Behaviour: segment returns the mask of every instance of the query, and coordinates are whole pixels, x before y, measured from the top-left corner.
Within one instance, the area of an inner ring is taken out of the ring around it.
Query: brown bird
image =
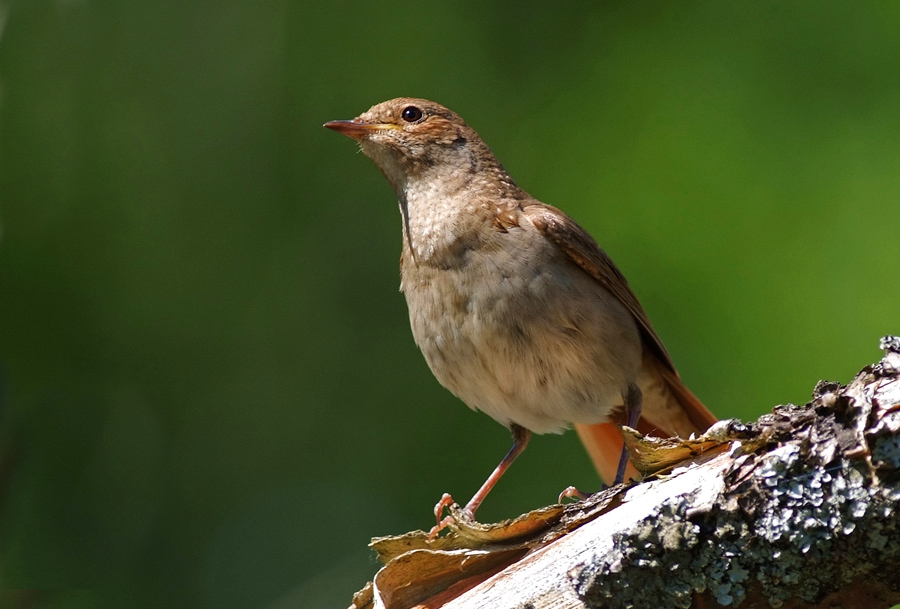
[[[511,430],[515,444],[464,509],[471,517],[505,470],[526,446],[532,433],[560,432],[574,423],[604,481],[622,482],[627,462],[621,435],[611,419],[660,435],[688,435],[706,430],[716,419],[682,383],[668,353],[623,275],[587,232],[563,212],[537,200],[518,187],[477,133],[458,115],[436,103],[422,99],[398,98],[376,105],[353,120],[331,121],[324,125],[354,139],[379,168],[397,193],[402,219],[401,287],[406,297],[414,339],[438,381],[473,409],[481,410]],[[453,501],[447,494],[436,507],[440,530],[442,509]]]

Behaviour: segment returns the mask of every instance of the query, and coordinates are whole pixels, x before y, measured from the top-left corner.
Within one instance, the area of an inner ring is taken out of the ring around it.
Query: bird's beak
[[[352,120],[339,120],[326,122],[323,126],[336,131],[354,139],[359,140],[376,131],[393,127],[393,125],[374,124],[364,123],[357,119]]]

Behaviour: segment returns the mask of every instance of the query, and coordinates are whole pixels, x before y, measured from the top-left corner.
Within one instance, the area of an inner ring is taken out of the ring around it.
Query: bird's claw
[[[454,521],[454,517],[450,515],[443,517],[444,510],[448,508],[456,502],[449,493],[444,493],[435,506],[434,511],[437,523],[428,533],[428,537],[429,541],[433,541],[438,536],[441,531]]]
[[[437,503],[434,508],[434,514],[439,525],[442,521],[443,515],[444,510],[454,504],[455,502],[451,495],[448,493],[444,493],[441,498]]]
[[[428,535],[428,541],[434,541],[439,535],[441,531],[449,526],[455,519],[451,514],[439,521],[429,532]]]
[[[436,505],[434,511],[437,522],[436,526],[431,529],[428,534],[428,540],[432,541],[438,537],[439,533],[450,525],[451,523],[458,522],[457,516],[465,520],[474,521],[474,512],[468,505],[464,508],[460,509],[450,494],[444,493]],[[443,516],[445,510],[456,504],[456,515],[452,512],[446,516]]]
[[[589,495],[581,491],[573,486],[569,486],[561,492],[558,498],[558,503],[562,504],[565,499],[573,499],[576,501],[582,501],[586,499]]]

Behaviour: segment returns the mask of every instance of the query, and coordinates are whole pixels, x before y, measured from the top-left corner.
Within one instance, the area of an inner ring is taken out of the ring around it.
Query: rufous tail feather
[[[682,382],[676,372],[653,355],[647,354],[644,359],[644,369],[647,377],[641,387],[644,395],[644,405],[638,427],[640,433],[657,437],[688,436],[692,433],[701,434],[718,420]],[[602,480],[610,485],[614,480],[619,459],[623,446],[623,438],[617,426],[625,423],[623,408],[618,410],[609,422],[594,424],[575,424],[576,430]],[[625,478],[640,478],[637,470],[629,463]]]

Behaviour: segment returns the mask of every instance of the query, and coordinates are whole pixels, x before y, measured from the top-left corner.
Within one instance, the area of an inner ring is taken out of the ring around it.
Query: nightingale
[[[586,230],[561,211],[534,198],[517,185],[482,139],[460,116],[441,105],[424,99],[397,98],[376,105],[354,119],[327,122],[324,126],[352,138],[381,171],[397,194],[402,221],[401,289],[407,301],[413,338],[438,381],[470,407],[485,413],[512,431],[513,447],[463,509],[470,519],[502,474],[527,445],[532,433],[560,432],[574,423],[605,482],[622,482],[628,461],[615,420],[657,435],[688,435],[706,430],[716,419],[681,381],[667,351],[622,273]],[[454,501],[446,493],[434,509],[438,520],[432,536],[442,528],[441,512]]]

